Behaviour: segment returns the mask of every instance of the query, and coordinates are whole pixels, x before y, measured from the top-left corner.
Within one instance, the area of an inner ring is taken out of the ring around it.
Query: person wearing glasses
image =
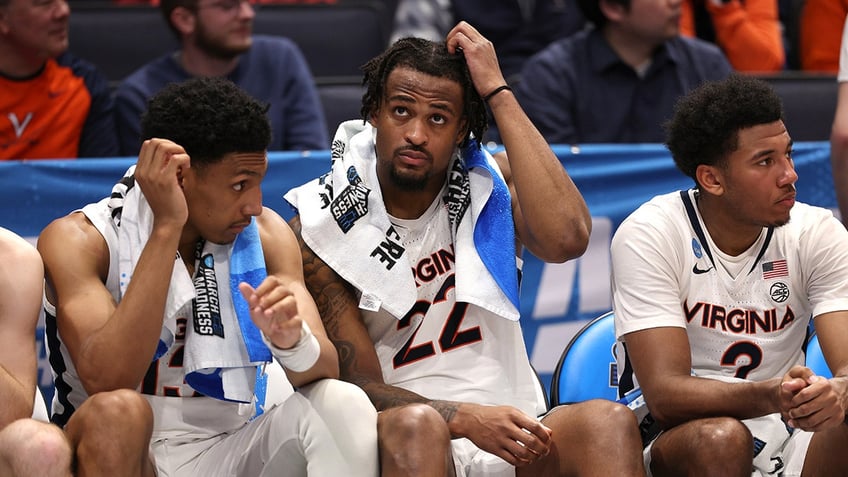
[[[180,82],[193,77],[226,77],[255,99],[268,105],[268,113],[272,126],[272,140],[268,151],[325,149],[328,143],[324,115],[312,75],[301,52],[294,42],[284,37],[253,35],[253,22],[256,12],[251,2],[244,0],[162,0],[159,7],[169,26],[180,42],[180,47],[144,65],[122,81],[116,92],[116,118],[121,155],[136,155],[142,142],[140,120],[148,99],[169,83]]]

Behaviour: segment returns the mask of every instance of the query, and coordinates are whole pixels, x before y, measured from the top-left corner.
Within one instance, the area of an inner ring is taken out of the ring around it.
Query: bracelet
[[[483,97],[484,102],[488,103],[490,99],[499,93],[506,90],[511,92],[512,88],[509,86],[505,84],[496,88],[491,92]]]
[[[301,333],[298,341],[293,347],[286,349],[277,348],[262,332],[261,334],[263,341],[281,366],[295,372],[302,372],[308,370],[317,362],[320,355],[320,344],[306,322],[302,321]]]

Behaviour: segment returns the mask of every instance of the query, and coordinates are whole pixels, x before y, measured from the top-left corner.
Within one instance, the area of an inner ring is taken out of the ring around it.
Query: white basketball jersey
[[[695,204],[695,190],[657,196],[633,213],[618,229],[613,240],[613,288],[617,338],[634,331],[665,326],[686,328],[691,348],[692,370],[695,375],[720,375],[759,381],[782,375],[794,365],[804,363],[803,349],[811,316],[848,308],[848,233],[828,210],[797,203],[792,209],[790,222],[785,226],[764,228],[758,240],[746,251],[734,257],[722,253],[712,242]],[[618,346],[619,395],[638,387],[627,359],[625,346]]]
[[[519,323],[500,317],[474,305],[455,301],[454,289],[455,277],[454,250],[447,211],[439,198],[421,218],[414,220],[392,219],[403,240],[418,290],[418,299],[413,308],[400,320],[381,309],[376,311],[362,310],[366,326],[379,356],[385,382],[433,399],[463,401],[495,405],[512,405],[532,416],[537,415],[535,384]]]

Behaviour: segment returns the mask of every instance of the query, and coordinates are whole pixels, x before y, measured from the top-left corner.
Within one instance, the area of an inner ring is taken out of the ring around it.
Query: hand
[[[288,349],[295,345],[300,338],[302,321],[298,314],[296,299],[289,289],[276,276],[268,276],[255,290],[247,283],[243,282],[239,284],[239,289],[250,308],[251,319],[273,345],[280,349]]]
[[[801,366],[794,366],[784,377],[780,385],[781,405],[781,412],[783,417],[790,426],[807,431],[814,432],[834,427],[841,424],[845,418],[845,403],[841,397],[842,395],[834,385],[834,381],[816,375],[808,368]]]
[[[183,147],[169,140],[156,138],[146,140],[142,145],[134,173],[135,179],[151,208],[154,218],[154,226],[173,224],[181,229],[186,223],[188,216],[188,209],[182,187],[182,174],[190,168],[190,159]]]
[[[521,466],[529,464],[548,454],[550,450],[551,440],[551,430],[537,420],[510,406],[490,406],[471,404],[462,404],[460,408],[468,422],[462,423],[465,431],[463,436],[470,440],[481,449],[498,456],[514,466]]]
[[[468,67],[474,85],[478,93],[483,97],[506,83],[498,64],[496,53],[493,44],[468,23],[462,21],[449,32],[446,38],[447,49],[451,54],[456,53],[457,49],[461,49]]]

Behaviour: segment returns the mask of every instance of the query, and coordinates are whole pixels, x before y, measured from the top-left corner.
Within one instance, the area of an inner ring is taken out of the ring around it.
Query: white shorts
[[[487,452],[480,449],[469,440],[464,438],[451,440],[452,447],[453,459],[457,477],[515,477],[515,469],[512,465],[495,455]]]
[[[375,410],[361,389],[354,385],[326,378],[302,388],[252,421],[224,432],[214,432],[207,427],[205,436],[201,428],[183,420],[177,429],[155,431],[150,447],[159,477],[228,476],[264,477],[346,476],[374,477],[378,472],[378,459]],[[206,398],[186,398],[176,412],[185,417],[187,407],[206,408],[207,420],[218,423],[227,418],[221,411],[227,404]],[[156,418],[173,415],[175,406],[164,407],[165,402],[160,398],[151,400]]]
[[[810,441],[814,433],[800,430],[796,430],[786,441],[782,451],[782,458],[784,467],[779,475],[783,477],[800,477],[802,471]],[[643,451],[643,458],[646,472],[648,477],[653,477],[650,469],[653,440]],[[752,477],[764,477],[768,475],[774,475],[764,473],[757,470],[752,470]]]

